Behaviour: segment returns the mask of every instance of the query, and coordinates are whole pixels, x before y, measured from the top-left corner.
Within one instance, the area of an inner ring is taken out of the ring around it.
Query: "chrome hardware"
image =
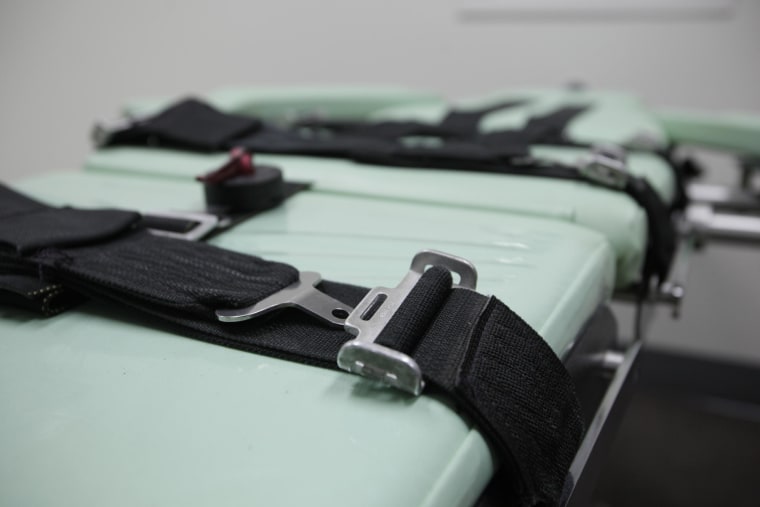
[[[429,266],[442,266],[460,277],[453,287],[474,290],[477,282],[477,273],[473,265],[465,259],[433,250],[424,250],[414,256],[409,271],[396,288],[377,287],[371,290],[354,309],[314,288],[321,280],[320,274],[313,272],[301,272],[297,282],[249,307],[241,309],[216,310],[216,318],[222,322],[236,322],[248,320],[282,308],[291,307],[297,308],[330,324],[342,327],[356,338],[344,343],[337,355],[338,366],[342,369],[394,387],[414,395],[419,395],[425,386],[419,365],[408,355],[375,342]]]
[[[183,220],[196,223],[195,227],[185,232],[168,231],[160,229],[150,228],[148,230],[151,234],[159,236],[192,241],[198,241],[204,237],[220,225],[220,218],[215,215],[205,213],[187,212],[162,211],[158,212],[143,213],[143,217],[153,217]]]
[[[244,309],[216,310],[216,316],[220,322],[238,322],[248,320],[282,308],[293,307],[301,310],[330,324],[340,327],[344,326],[347,317],[352,310],[350,306],[346,305],[315,288],[321,281],[321,274],[314,272],[301,272],[298,281],[255,304]]]
[[[425,250],[415,255],[412,261],[410,271],[394,289],[379,287],[371,290],[350,314],[345,322],[345,329],[357,337],[342,346],[338,354],[338,366],[343,369],[392,386],[418,396],[424,387],[421,370],[415,361],[407,355],[384,346],[374,343],[421,277],[428,266],[442,266],[459,275],[461,281],[453,286],[474,290],[477,282],[477,273],[473,265],[465,259],[433,250]]]
[[[631,177],[627,169],[626,162],[626,153],[624,149],[616,145],[599,145],[594,147],[590,153],[582,157],[578,162],[579,173],[589,180],[613,188],[624,188]]]
[[[760,241],[760,216],[740,213],[718,212],[714,210],[713,206],[706,204],[693,204],[686,209],[686,216],[701,236],[750,241]]]

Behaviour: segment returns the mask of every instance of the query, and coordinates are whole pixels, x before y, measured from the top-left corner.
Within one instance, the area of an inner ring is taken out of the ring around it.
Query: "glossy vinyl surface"
[[[205,100],[222,110],[233,113],[250,115],[276,121],[287,120],[305,116],[355,118],[365,117],[377,111],[391,106],[430,105],[443,103],[443,99],[434,93],[406,88],[389,86],[361,86],[259,87],[249,87],[242,86],[221,88],[202,95]],[[155,113],[173,102],[177,98],[150,98],[131,100],[123,109],[128,115],[139,116]]]
[[[646,217],[642,210],[626,195],[597,188],[581,182],[503,175],[403,168],[386,168],[333,159],[288,156],[262,155],[255,158],[258,163],[277,166],[283,170],[286,180],[311,182],[315,191],[327,193],[415,204],[428,204],[463,210],[477,210],[549,218],[588,227],[601,233],[607,238],[615,253],[618,286],[625,286],[638,279],[646,245]],[[107,174],[133,175],[138,178],[147,178],[186,181],[193,175],[204,173],[224,163],[228,155],[205,155],[166,150],[134,148],[110,148],[94,153],[86,163],[85,170]],[[573,156],[568,150],[563,156]]]
[[[740,155],[756,157],[760,156],[760,115],[754,115],[746,113],[723,113],[719,114],[685,110],[664,110],[658,112],[658,118],[662,123],[670,136],[679,143],[702,146],[735,152]]]
[[[0,403],[5,417],[0,418],[0,505],[131,505],[467,505],[473,502],[496,466],[484,438],[445,401],[425,394],[417,399],[376,387],[355,376],[240,352],[178,336],[123,307],[91,302],[57,317],[45,319],[0,306]],[[281,207],[265,213],[214,239],[215,244],[322,272],[325,278],[366,285],[395,285],[405,273],[413,253],[422,248],[437,248],[470,258],[480,271],[479,291],[496,294],[532,324],[558,353],[570,345],[584,321],[608,297],[614,278],[613,254],[603,235],[567,222],[488,211],[352,195],[316,190],[297,194]],[[49,175],[15,183],[17,188],[51,204],[194,210],[202,206],[200,187],[196,183],[89,173]]]
[[[342,160],[283,156],[259,156],[256,160],[281,167],[289,179],[311,182],[321,191],[494,211],[553,218],[589,227],[605,235],[616,253],[616,286],[625,287],[638,281],[646,248],[646,216],[633,200],[626,195],[583,183],[517,176],[480,174],[451,171],[405,168],[388,168],[353,163]],[[207,97],[216,105],[241,114],[256,114],[260,110],[286,117],[287,104],[314,104],[322,99],[327,108],[324,116],[365,117],[380,120],[411,120],[439,122],[452,107],[465,110],[520,99],[523,104],[489,114],[481,122],[481,131],[521,127],[532,116],[545,114],[563,106],[592,105],[568,125],[568,137],[580,142],[607,142],[623,144],[642,134],[657,143],[667,144],[667,135],[660,125],[634,96],[617,92],[559,89],[508,90],[450,103],[417,92],[327,88],[278,90],[249,88],[211,92]],[[86,170],[183,179],[205,172],[222,164],[227,155],[203,155],[156,149],[114,148],[96,152],[86,162]],[[632,173],[647,179],[667,203],[674,196],[674,182],[671,170],[659,155],[643,152],[630,152],[627,165]],[[574,164],[586,153],[587,149],[549,146],[534,146],[531,153],[538,158]],[[363,92],[369,105],[384,104],[350,112],[350,105],[359,100]],[[126,108],[133,112],[144,111],[146,102],[134,101]],[[163,100],[153,102],[150,111],[168,102]],[[331,108],[342,101],[343,106]]]

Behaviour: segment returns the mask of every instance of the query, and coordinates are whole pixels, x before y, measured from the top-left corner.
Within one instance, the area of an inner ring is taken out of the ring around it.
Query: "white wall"
[[[654,104],[760,110],[760,1],[739,1],[732,15],[627,19],[539,18],[502,16],[497,20],[462,16],[457,10],[464,2],[432,0],[340,0],[259,2],[236,0],[218,0],[213,2],[136,0],[117,2],[84,0],[56,1],[0,0],[0,178],[5,179],[43,171],[77,168],[88,149],[88,130],[94,119],[112,117],[124,97],[200,91],[224,84],[340,82],[402,84],[439,90],[450,95],[472,94],[504,86],[560,84],[581,79],[597,87],[623,88],[636,91]]]
[[[459,16],[456,10],[465,0],[386,0],[382,1],[338,0],[257,2],[237,0],[197,1],[47,1],[0,0],[0,180],[46,171],[77,168],[89,149],[88,130],[94,119],[112,117],[125,97],[200,91],[226,84],[339,82],[396,83],[435,89],[451,95],[477,93],[498,87],[557,84],[580,79],[599,87],[635,90],[653,104],[760,111],[760,1],[740,0],[731,16],[612,19],[501,17],[497,20]],[[738,250],[741,260],[709,255],[698,261],[699,272],[681,322],[673,325],[665,315],[654,328],[661,345],[760,360],[760,349],[756,337],[760,324],[755,305],[760,298],[756,251]],[[737,290],[732,303],[725,304],[713,297],[711,272],[732,265],[719,279]],[[731,323],[730,328],[716,328],[716,322]]]

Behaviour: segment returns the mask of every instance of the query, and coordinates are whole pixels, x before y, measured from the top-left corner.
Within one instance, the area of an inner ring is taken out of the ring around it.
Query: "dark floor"
[[[720,506],[760,506],[760,407],[742,400],[730,400],[654,385],[643,385],[633,397],[598,484],[594,503],[594,507],[662,506],[683,507]],[[755,384],[752,390],[760,391],[760,384]]]

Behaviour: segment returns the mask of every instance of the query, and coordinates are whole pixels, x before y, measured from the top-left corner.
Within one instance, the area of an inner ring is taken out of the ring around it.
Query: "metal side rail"
[[[687,208],[687,217],[704,239],[714,238],[750,242],[760,241],[760,189],[758,189],[757,181],[760,174],[760,162],[756,159],[744,159],[739,161],[741,172],[739,179],[735,185],[722,185],[693,183],[688,186],[687,193],[692,204]]]
[[[600,355],[598,359],[600,367],[614,372],[612,380],[587,430],[584,438],[569,471],[571,489],[564,507],[579,507],[588,505],[594,490],[603,463],[613,438],[625,412],[636,381],[638,360],[642,345],[640,341],[635,341],[623,352],[611,351]]]
[[[687,210],[687,216],[696,228],[701,238],[708,239],[724,239],[748,242],[760,242],[760,208],[757,214],[730,212],[718,210],[714,205],[706,204],[692,204]]]

